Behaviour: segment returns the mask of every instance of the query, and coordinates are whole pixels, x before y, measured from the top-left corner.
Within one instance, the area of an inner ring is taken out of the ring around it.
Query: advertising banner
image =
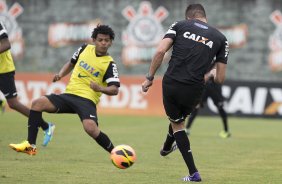
[[[265,117],[282,118],[282,87],[280,83],[248,82],[230,81],[226,81],[222,87],[222,92],[225,99],[225,109],[228,114],[236,116],[261,117]],[[162,103],[161,77],[156,77],[153,87],[146,93],[141,92],[141,84],[144,80],[144,76],[120,76],[121,85],[118,96],[110,96],[102,95],[98,108],[99,113],[106,114],[139,115],[165,116]],[[16,84],[18,92],[18,97],[21,102],[28,106],[31,105],[32,100],[46,94],[57,93],[63,93],[67,84],[68,77],[55,83],[51,82],[54,74],[48,73],[16,73]],[[214,115],[217,113],[217,109],[214,105],[211,99],[208,99],[203,110],[201,108],[201,114],[206,115]]]

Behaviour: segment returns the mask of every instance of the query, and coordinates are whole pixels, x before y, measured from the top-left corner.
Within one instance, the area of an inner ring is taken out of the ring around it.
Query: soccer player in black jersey
[[[186,134],[190,136],[191,127],[195,119],[198,114],[199,109],[204,107],[204,105],[209,97],[211,98],[214,104],[217,108],[219,114],[222,120],[223,126],[223,130],[218,134],[222,138],[227,138],[231,136],[231,133],[229,132],[228,121],[228,117],[226,112],[224,108],[224,98],[222,95],[222,85],[214,82],[214,79],[215,78],[211,77],[207,79],[203,93],[201,101],[194,109],[189,116],[187,121],[186,128]]]
[[[19,152],[23,152],[34,156],[37,152],[36,145],[36,141],[38,130],[38,124],[44,121],[42,117],[42,112],[57,113],[74,113],[78,114],[84,129],[89,136],[93,138],[96,142],[108,152],[110,153],[114,146],[108,136],[99,129],[98,124],[98,119],[96,107],[102,94],[111,95],[118,95],[120,83],[117,67],[113,59],[107,52],[113,41],[115,36],[114,32],[108,25],[98,25],[94,30],[91,36],[95,45],[87,44],[82,45],[73,55],[69,62],[68,61],[54,77],[53,82],[58,81],[72,71],[71,77],[64,93],[59,95],[53,94],[41,97],[33,101],[28,122],[28,139],[22,143],[18,144],[10,144],[11,148]]]
[[[9,40],[8,33],[3,23],[1,21],[0,23],[0,90],[4,95],[10,108],[22,114],[27,117],[28,117],[30,113],[30,109],[24,105],[18,100],[17,96],[17,92],[15,82],[15,68],[13,60],[11,53],[11,45]],[[43,129],[44,133],[44,137],[43,146],[47,146],[53,135],[49,133],[51,129],[53,130],[55,126],[54,125],[50,123],[42,122],[39,126]],[[0,107],[3,113],[5,106],[6,102],[3,98],[3,100],[0,100]]]
[[[174,150],[173,144],[175,140],[189,171],[189,175],[183,178],[183,181],[192,181],[197,182],[201,181],[201,177],[195,165],[191,149],[189,140],[185,132],[185,118],[191,113],[194,108],[200,101],[204,87],[205,82],[204,77],[214,57],[216,57],[215,64],[216,69],[215,82],[222,83],[225,79],[225,75],[228,53],[228,43],[224,35],[208,24],[204,8],[201,4],[190,4],[186,10],[186,20],[179,21],[172,24],[162,40],[159,44],[156,52],[152,60],[146,79],[142,84],[142,88],[143,92],[147,92],[149,88],[153,84],[154,76],[161,63],[166,52],[173,46],[173,49],[170,61],[162,82],[163,104],[170,123],[167,136],[163,146],[160,152],[162,156],[166,156]],[[207,73],[209,77],[215,75],[212,73]]]

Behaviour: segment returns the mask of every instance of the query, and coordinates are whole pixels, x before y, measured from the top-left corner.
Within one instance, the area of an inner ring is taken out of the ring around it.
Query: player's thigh
[[[52,112],[56,112],[57,109],[51,101],[45,96],[42,96],[32,101],[31,109],[37,111]]]
[[[94,121],[94,122],[98,124],[98,120],[97,111],[95,103],[88,99],[74,95],[69,94],[65,94],[64,97],[68,99],[69,106],[78,114],[81,120],[82,123],[83,121],[84,120],[89,119]]]
[[[15,77],[14,79],[15,72],[8,72],[10,73],[0,74],[0,89],[1,91],[4,95],[7,100],[10,99],[17,97],[17,92],[15,82]]]
[[[67,98],[69,97],[65,94],[58,94],[60,95],[54,94],[50,94],[52,95],[47,95],[45,96],[54,107],[56,113],[76,113],[74,109],[71,105],[73,100],[71,99],[73,98]],[[52,112],[54,112],[53,110]]]
[[[167,115],[172,122],[180,123],[184,121],[187,115],[189,115],[195,107],[200,101],[202,94],[203,86],[201,85],[189,85],[181,83],[179,83],[175,81],[170,81],[170,79],[165,79],[162,86],[163,88],[163,104]]]

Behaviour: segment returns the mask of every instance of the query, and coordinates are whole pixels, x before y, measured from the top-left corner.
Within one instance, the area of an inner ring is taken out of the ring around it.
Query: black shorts
[[[187,116],[191,113],[194,108],[200,101],[202,96],[202,92],[204,87],[203,84],[196,84],[192,85],[181,83],[167,77],[164,77],[162,84],[163,98],[163,104],[167,115],[170,120],[171,121],[177,123],[184,121]]]
[[[211,98],[214,104],[218,107],[223,106],[223,103],[224,99],[222,95],[222,92],[221,85],[216,83],[211,80],[207,81],[203,94],[202,99],[202,100],[201,104],[203,108],[204,102],[205,104],[209,96]]]
[[[12,98],[17,97],[17,92],[15,84],[15,80],[14,75],[15,77],[15,71],[11,71],[13,72],[3,73],[5,74],[0,74],[0,90],[4,95],[6,99],[8,99]]]
[[[81,121],[85,120],[86,119],[91,119],[95,121],[98,125],[98,120],[96,106],[91,100],[85,98],[70,94],[61,94],[59,95],[53,94],[49,95],[45,95],[50,101],[57,109],[57,113],[75,113],[79,115]]]

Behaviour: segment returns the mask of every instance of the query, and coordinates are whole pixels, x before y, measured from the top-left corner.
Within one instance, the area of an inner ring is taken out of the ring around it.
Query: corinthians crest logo
[[[2,0],[0,0],[0,20],[4,25],[8,32],[10,43],[11,41],[11,51],[13,55],[15,58],[19,58],[23,53],[23,46],[22,31],[20,27],[18,25],[16,21],[16,18],[20,15],[22,14],[23,10],[22,6],[20,4],[16,3],[15,2],[9,10],[6,3],[6,2]]]
[[[167,17],[169,13],[165,8],[161,6],[154,12],[152,8],[151,3],[147,1],[142,1],[137,12],[135,10],[132,6],[128,6],[123,9],[122,13],[125,18],[129,21],[129,25],[127,26],[126,30],[123,31],[122,38],[123,43],[124,47],[122,53],[122,60],[124,64],[128,66],[146,62],[150,62],[155,50],[158,43],[162,38],[164,34],[164,31],[161,22]]]

